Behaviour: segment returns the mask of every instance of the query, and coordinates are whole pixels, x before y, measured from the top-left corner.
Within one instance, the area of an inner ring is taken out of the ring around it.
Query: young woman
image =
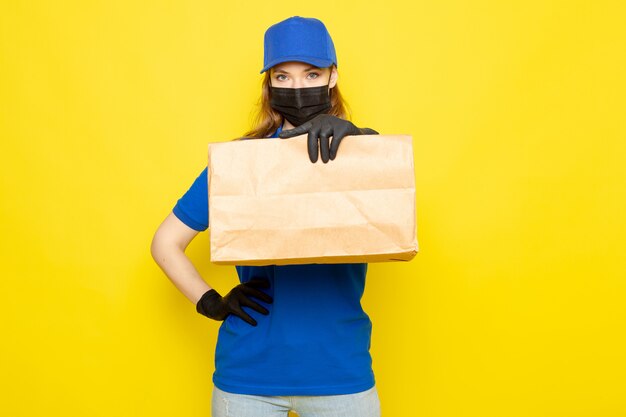
[[[197,312],[215,320],[222,320],[216,345],[213,402],[213,416],[257,417],[286,415],[291,409],[303,417],[380,416],[380,406],[370,357],[371,321],[359,303],[364,290],[367,264],[317,264],[253,267],[236,266],[240,283],[223,297],[205,282],[184,252],[196,234],[208,228],[207,168],[205,168],[155,232],[151,249],[154,259],[177,288],[195,304]],[[259,116],[253,129],[243,136],[251,138],[287,138],[307,133],[309,163],[317,161],[320,155],[324,164],[335,158],[342,138],[348,135],[377,133],[367,128],[359,129],[346,119],[346,108],[338,87],[337,61],[333,42],[324,24],[316,19],[295,16],[271,26],[265,33],[263,83]]]

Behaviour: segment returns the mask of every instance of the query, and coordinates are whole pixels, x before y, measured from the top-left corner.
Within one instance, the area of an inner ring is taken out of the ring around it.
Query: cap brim
[[[297,56],[290,57],[283,57],[279,59],[269,62],[260,72],[261,74],[265,72],[274,66],[281,63],[294,61],[307,63],[315,66],[321,68],[326,68],[330,66],[334,63],[332,60],[323,59],[311,57]]]

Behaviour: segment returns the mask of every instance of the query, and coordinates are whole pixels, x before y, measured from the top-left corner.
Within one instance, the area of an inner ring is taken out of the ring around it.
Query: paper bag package
[[[376,135],[348,136],[343,139],[336,158],[325,164],[321,161],[310,163],[307,152],[307,136],[303,135],[290,139],[250,139],[210,144],[208,165],[210,253],[211,261],[217,264],[246,265],[276,265],[318,263],[351,263],[411,260],[417,253],[414,165],[411,135]]]

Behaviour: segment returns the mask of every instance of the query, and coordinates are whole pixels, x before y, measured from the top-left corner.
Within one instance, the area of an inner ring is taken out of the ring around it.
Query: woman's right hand
[[[247,282],[238,285],[231,290],[228,294],[223,297],[213,288],[204,293],[196,305],[197,312],[209,318],[216,320],[225,320],[229,314],[234,314],[253,326],[257,325],[256,321],[242,309],[242,306],[247,306],[260,313],[265,315],[270,314],[268,310],[249,298],[254,297],[268,303],[272,303],[273,299],[258,288],[269,288],[271,283],[266,279],[255,278]]]

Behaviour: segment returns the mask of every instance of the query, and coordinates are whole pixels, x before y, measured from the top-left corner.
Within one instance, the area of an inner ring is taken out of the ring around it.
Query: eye
[[[287,77],[283,74],[279,74],[275,76],[275,79],[279,81],[284,81],[286,78]]]
[[[319,77],[319,73],[315,72],[310,72],[312,73],[309,73],[307,77],[310,79],[315,79]]]

